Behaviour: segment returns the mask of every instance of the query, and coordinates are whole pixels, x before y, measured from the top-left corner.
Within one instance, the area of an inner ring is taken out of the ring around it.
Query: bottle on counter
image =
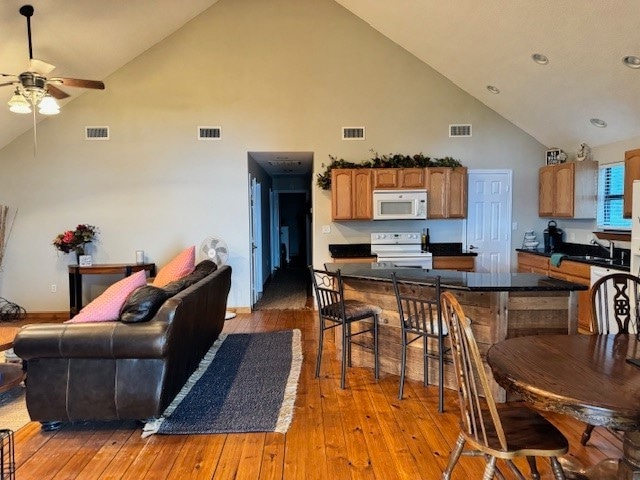
[[[428,228],[424,228],[422,232],[421,239],[421,250],[425,252],[427,252],[429,249],[430,240],[429,235],[429,230]]]

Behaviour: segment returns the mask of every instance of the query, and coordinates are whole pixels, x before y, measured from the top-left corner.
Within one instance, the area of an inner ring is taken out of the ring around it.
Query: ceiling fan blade
[[[67,78],[53,78],[49,80],[49,82],[60,83],[66,86],[86,88],[95,89],[105,89],[105,85],[102,81],[88,80],[83,79]]]
[[[0,87],[12,85],[14,85],[18,82],[7,82],[3,83],[0,83]]]
[[[44,61],[33,57],[30,61],[30,71],[36,72],[44,75],[48,74],[56,68],[55,66]]]
[[[58,88],[53,85],[49,84],[47,84],[47,90],[50,95],[55,98],[59,100],[69,97],[70,95]]]

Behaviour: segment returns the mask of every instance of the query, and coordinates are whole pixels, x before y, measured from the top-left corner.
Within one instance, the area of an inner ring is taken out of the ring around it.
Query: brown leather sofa
[[[226,305],[231,283],[231,267],[223,266],[165,301],[151,320],[138,323],[109,322],[65,324],[36,324],[23,327],[16,337],[14,345],[15,353],[27,362],[26,401],[31,419],[42,423],[44,429],[57,429],[62,421],[111,420],[142,420],[159,417],[180,390],[219,335],[224,325]]]

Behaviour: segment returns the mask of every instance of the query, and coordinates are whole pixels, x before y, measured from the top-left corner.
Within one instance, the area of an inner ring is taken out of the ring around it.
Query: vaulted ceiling
[[[640,68],[633,69],[622,64],[625,56],[640,56],[640,30],[637,26],[640,4],[637,0],[559,0],[506,1],[502,0],[335,0],[340,4],[389,38],[548,147],[557,146],[573,152],[583,142],[595,146],[640,136]],[[32,20],[34,56],[57,66],[51,75],[102,80],[212,5],[218,0],[144,0],[109,2],[93,0],[31,0],[36,12]],[[0,73],[17,74],[27,69],[28,57],[25,19],[17,12],[25,0],[3,0],[0,4]],[[11,97],[12,87],[3,87],[0,98],[0,148],[32,126],[32,118],[11,113],[1,105]],[[549,62],[544,66],[533,61],[532,54],[544,54]],[[71,101],[82,93],[82,89],[67,88]],[[597,128],[590,119],[604,120],[607,128]],[[494,86],[500,93],[491,93],[486,86]]]

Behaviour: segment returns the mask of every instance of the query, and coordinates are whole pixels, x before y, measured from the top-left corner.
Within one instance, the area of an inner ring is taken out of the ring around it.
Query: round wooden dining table
[[[509,392],[517,394],[523,400],[539,409],[567,414],[592,425],[610,427],[623,431],[623,457],[619,460],[611,478],[630,480],[640,480],[640,367],[628,362],[627,359],[640,359],[640,344],[635,335],[543,335],[512,338],[498,343],[490,348],[486,357],[496,381]],[[604,478],[601,469],[591,477],[588,468],[583,478]]]

